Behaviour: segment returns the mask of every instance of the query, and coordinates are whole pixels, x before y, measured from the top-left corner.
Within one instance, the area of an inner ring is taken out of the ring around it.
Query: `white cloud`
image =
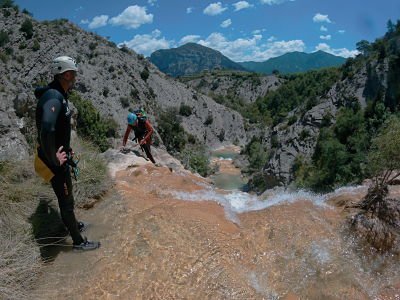
[[[268,42],[272,42],[276,40],[277,39],[273,36],[269,37],[267,40]]]
[[[281,4],[285,2],[293,2],[296,0],[260,0],[260,1],[262,4],[275,5]]]
[[[343,34],[347,31],[344,30],[338,30],[338,33]]]
[[[220,33],[212,33],[205,39],[198,42],[200,44],[214,49],[219,51],[234,61],[264,61],[272,57],[278,56],[288,52],[299,51],[305,51],[305,46],[304,42],[300,40],[284,41],[279,41],[262,43],[262,35],[255,35],[251,38],[246,39],[242,38],[230,41],[225,36]]]
[[[148,4],[151,6],[154,6],[157,1],[158,0],[148,0]]]
[[[228,19],[224,21],[219,25],[224,28],[225,28],[229,27],[232,23],[231,19]]]
[[[165,37],[161,37],[161,31],[157,29],[150,34],[135,35],[133,39],[129,41],[125,41],[119,44],[119,46],[125,45],[133,50],[138,53],[148,56],[153,52],[160,49],[168,49],[174,44],[173,41],[166,41]]]
[[[266,44],[262,46],[259,52],[254,54],[257,54],[258,59],[266,60],[270,58],[282,55],[289,52],[299,51],[300,52],[304,52],[306,47],[304,42],[301,40],[292,40],[288,41],[273,41]]]
[[[313,17],[313,21],[317,23],[323,22],[332,23],[328,16],[329,15],[323,15],[319,13],[318,13]]]
[[[203,13],[207,15],[214,16],[220,14],[227,9],[226,7],[222,7],[222,3],[220,2],[216,2],[218,3],[212,3],[207,6],[204,10]]]
[[[82,24],[88,24],[91,22],[87,19],[84,19],[79,22]]]
[[[109,17],[108,15],[101,15],[99,16],[95,16],[89,24],[87,28],[94,29],[106,26],[108,21]]]
[[[327,35],[323,36],[325,35],[320,35],[320,39],[325,40],[331,40],[331,35]]]
[[[200,36],[198,35],[186,35],[188,36],[184,36],[179,42],[179,45],[181,45],[192,42],[193,43],[195,43],[200,40]]]
[[[332,49],[328,44],[324,43],[317,44],[319,45],[315,47],[315,51],[321,50],[326,52],[337,56],[341,56],[346,58],[350,57],[354,57],[359,54],[359,51],[355,50],[349,50],[346,48]]]
[[[240,10],[252,7],[253,5],[250,4],[246,1],[241,1],[237,2],[233,4],[231,4],[235,7],[235,11],[239,11]]]
[[[251,32],[253,35],[260,34],[263,32],[267,31],[266,30],[265,28],[261,29],[258,29],[254,30]]]
[[[189,7],[186,9],[186,13],[189,14],[193,12],[193,7]]]
[[[326,26],[321,25],[320,30],[321,31],[325,32],[329,30],[325,27]]]
[[[119,15],[110,19],[109,23],[113,25],[118,25],[123,26],[129,29],[135,29],[146,23],[152,23],[153,19],[153,15],[151,14],[147,14],[146,11],[146,7],[142,7],[135,5],[127,7],[120,15]]]

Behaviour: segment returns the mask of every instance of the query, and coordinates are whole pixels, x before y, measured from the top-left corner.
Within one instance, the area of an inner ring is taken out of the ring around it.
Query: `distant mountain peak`
[[[346,59],[320,50],[312,53],[298,52],[298,51],[286,53],[280,56],[269,59],[263,62],[256,62],[252,61],[244,62],[239,63],[248,70],[261,73],[270,74],[275,70],[277,70],[281,73],[292,73],[303,72],[311,70],[321,69],[322,68],[339,66],[344,63]]]
[[[234,62],[218,51],[196,43],[190,42],[176,48],[158,50],[152,53],[149,60],[158,67],[161,71],[174,77],[194,74],[205,70],[224,69],[245,71],[246,69],[238,63]]]

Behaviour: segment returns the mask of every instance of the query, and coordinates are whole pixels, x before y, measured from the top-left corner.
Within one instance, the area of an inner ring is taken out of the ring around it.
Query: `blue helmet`
[[[129,125],[135,125],[135,123],[137,119],[137,118],[136,114],[132,113],[129,113],[127,117],[127,121]]]

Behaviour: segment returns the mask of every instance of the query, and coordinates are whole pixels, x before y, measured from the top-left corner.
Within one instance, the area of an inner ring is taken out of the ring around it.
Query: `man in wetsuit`
[[[128,124],[123,140],[123,146],[124,148],[132,128],[135,134],[135,139],[137,139],[140,146],[145,151],[146,155],[154,165],[156,163],[151,153],[150,144],[151,146],[151,137],[153,133],[153,129],[150,123],[147,118],[141,117],[132,112],[130,112],[127,117]]]
[[[74,200],[72,192],[72,183],[70,170],[71,166],[67,158],[73,154],[70,146],[71,124],[71,113],[69,109],[67,97],[70,90],[75,82],[78,69],[76,63],[72,58],[66,56],[62,56],[54,59],[51,66],[51,71],[55,78],[47,87],[35,89],[35,97],[39,99],[36,110],[36,123],[38,135],[38,139],[37,160],[35,157],[35,168],[38,171],[37,162],[38,160],[42,171],[46,176],[38,172],[43,178],[50,181],[53,189],[57,197],[60,210],[61,217],[71,236],[73,241],[73,248],[80,250],[93,250],[100,246],[100,242],[89,241],[80,234],[82,223],[77,221],[74,212]]]

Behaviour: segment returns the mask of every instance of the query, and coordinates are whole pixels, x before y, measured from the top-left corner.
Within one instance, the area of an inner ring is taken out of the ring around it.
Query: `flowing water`
[[[400,271],[399,258],[377,254],[367,249],[363,249],[347,231],[346,210],[331,204],[361,199],[366,191],[366,187],[348,187],[327,195],[318,195],[302,191],[293,192],[273,191],[258,197],[235,190],[224,190],[214,186],[207,180],[183,171],[173,171],[166,167],[158,167],[148,164],[143,166],[132,167],[117,173],[115,190],[98,205],[87,212],[77,212],[92,224],[88,229],[88,236],[101,239],[102,247],[98,250],[88,253],[62,252],[47,268],[38,289],[34,294],[36,298],[80,299],[400,299]]]
[[[233,160],[239,155],[240,147],[230,146],[232,147],[227,147],[218,149],[212,152],[212,156],[211,163],[212,166],[217,166],[217,170],[216,174],[212,175],[211,178],[216,187],[227,190],[242,190],[246,187],[247,182],[243,177],[240,170],[233,165]]]

